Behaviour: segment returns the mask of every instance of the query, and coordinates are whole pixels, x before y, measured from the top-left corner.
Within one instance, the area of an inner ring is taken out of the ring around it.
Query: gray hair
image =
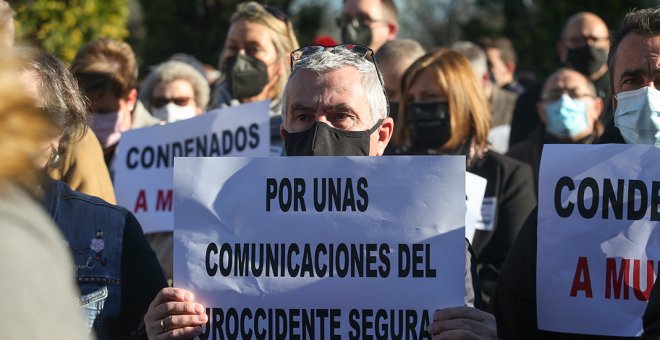
[[[320,75],[327,72],[347,67],[352,67],[358,70],[361,75],[361,82],[366,94],[366,98],[369,104],[373,121],[374,123],[380,119],[386,118],[388,105],[386,96],[380,80],[381,76],[377,70],[374,63],[364,58],[358,56],[354,53],[344,48],[337,47],[333,49],[329,49],[306,56],[299,60],[294,66],[284,91],[282,103],[282,115],[285,122],[287,109],[286,100],[290,82],[296,73],[301,70],[310,70]]]
[[[24,62],[24,71],[35,77],[39,101],[45,112],[49,114],[56,126],[63,134],[60,140],[60,148],[59,153],[63,154],[70,142],[75,142],[81,139],[87,131],[89,114],[87,102],[79,87],[78,83],[65,64],[58,58],[42,50],[22,47],[15,50]]]
[[[460,53],[466,57],[469,61],[472,67],[474,72],[479,79],[488,71],[487,58],[484,49],[473,43],[468,41],[460,41],[452,44],[452,49]]]
[[[169,82],[180,79],[190,83],[194,91],[196,105],[204,111],[208,105],[210,94],[210,89],[207,80],[193,67],[185,63],[178,61],[167,61],[156,66],[145,79],[141,87],[140,94],[140,99],[145,105],[149,106],[154,88],[160,83]]]
[[[612,88],[614,85],[613,77],[614,75],[614,65],[618,48],[622,40],[630,33],[636,33],[642,35],[660,35],[660,6],[656,6],[656,7],[638,10],[628,13],[622,20],[619,30],[612,33],[611,43],[607,61],[610,77],[610,81]]]

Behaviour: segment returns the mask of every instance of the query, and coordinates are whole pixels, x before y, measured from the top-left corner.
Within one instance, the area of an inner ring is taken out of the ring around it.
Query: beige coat
[[[84,137],[80,140],[69,145],[67,150],[60,161],[59,167],[49,171],[49,174],[52,178],[61,180],[69,185],[72,189],[89,195],[98,197],[112,204],[116,204],[116,199],[112,183],[104,158],[101,146],[97,138],[91,129],[88,129]]]

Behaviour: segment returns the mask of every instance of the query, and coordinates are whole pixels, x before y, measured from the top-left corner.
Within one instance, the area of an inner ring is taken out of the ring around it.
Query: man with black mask
[[[283,123],[279,133],[285,141],[286,156],[382,156],[393,132],[394,122],[388,115],[388,106],[381,75],[373,58],[373,50],[359,45],[341,45],[334,47],[311,46],[300,48],[291,54],[291,74],[285,87],[282,103]],[[157,295],[145,317],[145,325],[152,338],[159,334],[163,339],[176,338],[189,338],[201,334],[201,327],[209,317],[204,314],[204,307],[195,302],[192,293],[180,288],[165,288]],[[465,306],[447,308],[436,311],[427,331],[433,336],[445,332],[457,338],[472,336],[488,339],[496,339],[496,328],[495,317],[472,306],[480,306],[479,295],[473,294],[480,289],[472,283],[476,281],[476,271],[471,254],[466,246]]]
[[[389,40],[395,39],[399,30],[397,9],[393,0],[344,0],[342,14],[337,20],[337,26],[340,28],[342,36],[342,42],[346,44],[358,44],[366,46],[377,52],[379,48]]]
[[[585,75],[593,82],[597,89],[598,96],[602,98],[610,96],[610,88],[609,77],[607,76],[608,68],[606,63],[610,41],[608,28],[603,20],[595,14],[588,12],[581,12],[570,17],[564,27],[561,40],[557,47],[559,57],[563,64]]]
[[[315,46],[302,48],[292,53],[292,72],[285,89],[282,108],[283,125],[280,131],[285,142],[286,156],[367,156],[379,156],[383,154],[393,132],[394,124],[388,113],[387,101],[381,76],[373,59],[373,51],[360,45],[341,45],[336,47],[327,48]],[[473,307],[481,304],[476,283],[476,274],[471,252],[466,247],[466,289],[465,306],[436,310],[434,320],[428,328],[430,335],[437,336],[444,332],[454,335],[477,335],[484,338],[496,338],[495,319],[489,314]]]
[[[562,29],[561,39],[557,44],[557,52],[561,63],[565,66],[581,73],[594,83],[598,95],[606,105],[600,118],[600,122],[607,123],[612,119],[611,100],[611,94],[607,63],[607,56],[610,42],[609,31],[604,21],[594,13],[586,12],[579,12],[570,17]],[[539,119],[536,113],[536,104],[540,99],[540,94],[543,83],[531,87],[520,96],[514,110],[509,144],[512,146],[523,140],[539,125]]]

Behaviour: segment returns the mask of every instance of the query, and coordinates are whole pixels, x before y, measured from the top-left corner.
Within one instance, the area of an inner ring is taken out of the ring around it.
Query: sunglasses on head
[[[329,47],[321,46],[307,46],[297,49],[291,53],[291,68],[300,61],[312,55],[326,50],[332,52],[340,50],[347,50],[361,58],[363,58],[373,63],[378,71],[378,67],[374,57],[374,51],[368,47],[356,44],[343,44]]]
[[[179,106],[187,106],[191,99],[193,98],[187,97],[176,97],[172,98],[162,97],[156,97],[151,100],[151,104],[153,107],[160,108],[172,102],[176,105]]]
[[[366,59],[374,65],[376,72],[387,102],[387,114],[389,117],[389,100],[385,91],[384,82],[376,61],[374,58],[375,52],[368,47],[357,44],[343,44],[329,47],[321,46],[307,46],[294,50],[291,54],[291,70],[293,70],[295,65],[302,60],[307,58],[310,56],[323,51],[329,51],[333,53],[340,50],[348,50],[360,58]]]
[[[555,101],[560,99],[564,94],[568,94],[572,99],[580,99],[586,97],[594,98],[597,96],[584,92],[582,92],[575,88],[570,89],[553,89],[546,92],[542,94],[541,99],[544,101]]]
[[[267,4],[262,4],[262,7],[270,14],[285,23],[289,23],[290,19],[287,13],[275,6]]]

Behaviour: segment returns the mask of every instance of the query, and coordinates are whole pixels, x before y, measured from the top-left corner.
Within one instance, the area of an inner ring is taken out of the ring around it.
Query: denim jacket
[[[121,301],[121,262],[122,246],[126,217],[129,212],[124,208],[112,205],[98,198],[86,195],[72,190],[65,183],[56,180],[47,184],[43,204],[61,230],[72,252],[77,283],[82,293],[77,303],[83,311],[89,332],[93,330],[98,339],[112,338],[112,334],[110,324],[119,317]]]

